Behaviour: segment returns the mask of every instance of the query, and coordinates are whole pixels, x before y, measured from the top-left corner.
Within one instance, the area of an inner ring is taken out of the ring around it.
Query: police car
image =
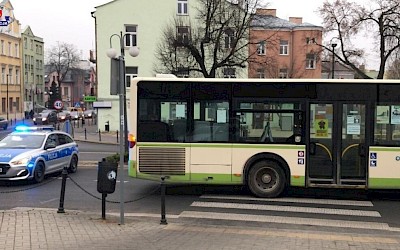
[[[44,180],[45,175],[56,172],[61,172],[66,165],[69,173],[76,173],[78,166],[78,145],[69,134],[61,131],[56,131],[51,127],[37,127],[17,126],[14,131],[0,141],[0,180],[15,180],[32,179],[36,182],[40,182]]]

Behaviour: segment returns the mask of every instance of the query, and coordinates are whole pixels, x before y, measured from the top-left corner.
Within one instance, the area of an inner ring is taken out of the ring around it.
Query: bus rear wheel
[[[256,196],[266,198],[271,198],[279,196],[283,192],[286,185],[286,180],[284,172],[280,166],[276,162],[269,160],[264,160],[259,162],[258,162],[250,169],[248,177],[248,185],[251,192]]]

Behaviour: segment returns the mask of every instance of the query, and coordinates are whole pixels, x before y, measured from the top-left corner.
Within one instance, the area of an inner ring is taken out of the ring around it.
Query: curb
[[[78,163],[79,167],[97,167],[98,165],[98,161],[79,161]]]

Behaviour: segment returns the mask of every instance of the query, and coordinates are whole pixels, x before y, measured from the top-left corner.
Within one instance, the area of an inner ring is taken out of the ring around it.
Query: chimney
[[[259,15],[268,15],[276,17],[276,9],[267,9],[257,8],[256,10],[256,14]]]
[[[289,17],[289,22],[297,24],[302,24],[302,17]]]

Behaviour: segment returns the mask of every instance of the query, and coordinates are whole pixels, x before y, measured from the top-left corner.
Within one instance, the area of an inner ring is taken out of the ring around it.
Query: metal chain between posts
[[[98,200],[102,200],[102,198],[94,195],[88,191],[86,190],[81,186],[74,180],[69,176],[68,176],[69,178],[77,187],[90,196]],[[126,201],[123,203],[130,203],[138,201],[148,197],[151,195],[152,195],[160,189],[159,185],[158,187],[149,193],[145,195],[144,196],[133,200]],[[106,200],[106,202],[111,203],[121,203],[118,201],[114,201]]]
[[[41,186],[45,185],[54,181],[58,179],[61,175],[61,172],[60,174],[52,179],[51,179],[48,181],[43,182],[39,183],[36,185],[35,186],[22,189],[18,190],[6,191],[0,191],[0,193],[12,193],[21,192],[37,188]]]
[[[21,192],[29,190],[34,189],[52,182],[56,180],[58,180],[61,175],[61,172],[60,174],[53,178],[48,181],[42,182],[32,187],[30,187],[18,190],[6,191],[0,191],[0,194],[12,193]],[[88,191],[86,190],[68,175],[67,174],[67,179],[70,179],[77,187],[90,196],[98,200],[99,200],[103,199],[94,195]],[[157,192],[160,188],[160,186],[157,186],[154,190],[147,194],[139,198],[131,200],[126,201],[123,203],[130,203],[138,201],[148,197],[151,195],[152,195]],[[105,202],[112,203],[121,203],[118,201],[112,201],[108,200]]]

